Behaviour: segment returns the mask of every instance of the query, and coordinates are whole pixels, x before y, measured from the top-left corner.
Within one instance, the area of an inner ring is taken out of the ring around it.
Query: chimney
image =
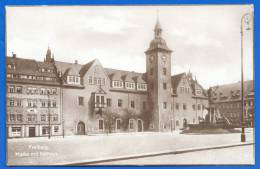
[[[75,60],[75,64],[78,64],[78,62],[79,61]]]

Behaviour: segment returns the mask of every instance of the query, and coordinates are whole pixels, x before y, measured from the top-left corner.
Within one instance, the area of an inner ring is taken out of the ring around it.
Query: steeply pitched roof
[[[144,73],[140,73],[132,71],[117,70],[117,69],[104,68],[105,71],[110,79],[111,80],[117,80],[124,81],[122,80],[126,81],[142,83],[146,83],[145,79],[145,75]]]
[[[57,79],[54,81],[47,81],[32,79],[18,79],[12,78],[14,79],[8,79],[6,80],[11,81],[34,83],[54,84],[56,85],[59,84],[58,81],[54,66],[52,63],[42,62],[31,59],[26,59],[22,58],[12,57],[7,56],[6,59],[6,65],[7,65],[6,69],[6,73],[8,74],[34,76],[49,77]],[[50,70],[52,71],[41,71],[41,69]],[[10,69],[8,66],[9,64],[11,67]]]
[[[79,73],[80,73],[81,76],[84,76],[85,74],[96,60],[97,59],[93,60],[86,64],[82,66],[82,67]]]
[[[57,71],[62,73],[64,76],[64,74],[69,75],[79,75],[82,65],[80,64],[72,63],[57,61],[55,61],[55,65],[57,69]]]
[[[217,86],[212,87],[211,97],[213,102],[229,101],[240,100],[241,98],[241,83],[239,82],[236,83],[228,84]],[[250,80],[244,82],[244,96],[245,98],[249,96],[250,95],[254,95],[254,85],[252,80]]]

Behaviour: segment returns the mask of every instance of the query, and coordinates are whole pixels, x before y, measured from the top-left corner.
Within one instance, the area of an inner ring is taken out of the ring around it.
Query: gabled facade
[[[172,76],[173,90],[173,103],[172,108],[174,113],[175,121],[175,128],[181,128],[185,127],[189,124],[195,124],[199,123],[200,120],[203,120],[208,111],[204,110],[208,107],[208,98],[205,91],[204,90],[195,79],[194,81],[190,72],[187,76],[186,73],[182,73],[174,76]]]

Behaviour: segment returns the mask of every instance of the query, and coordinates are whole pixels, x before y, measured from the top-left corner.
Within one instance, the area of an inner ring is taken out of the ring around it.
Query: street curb
[[[119,156],[111,158],[103,158],[91,160],[80,161],[68,163],[55,164],[55,165],[60,166],[64,165],[71,166],[91,165],[93,165],[96,163],[102,163],[107,162],[124,160],[149,157],[164,155],[177,154],[179,154],[192,152],[210,150],[214,149],[218,149],[234,147],[243,146],[252,145],[256,144],[253,142],[249,142],[247,143],[228,144],[223,145],[213,146],[208,146],[193,148],[189,148],[174,150],[163,151],[148,153],[136,154],[123,156]]]

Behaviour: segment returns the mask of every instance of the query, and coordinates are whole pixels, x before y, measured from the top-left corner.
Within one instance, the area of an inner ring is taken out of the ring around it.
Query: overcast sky
[[[93,59],[98,58],[104,67],[140,72],[145,72],[146,68],[144,51],[149,47],[149,43],[154,37],[153,31],[156,21],[158,11],[159,19],[163,30],[162,35],[166,41],[169,48],[173,50],[172,57],[172,74],[176,74],[191,71],[200,83],[206,88],[210,86],[236,82],[240,81],[241,76],[240,71],[240,56],[241,51],[240,38],[240,23],[241,17],[244,13],[253,11],[253,7],[248,5],[242,6],[99,6],[35,7],[7,7],[6,11],[7,33],[7,55],[11,55],[12,52],[16,53],[17,57],[34,59],[42,61],[45,56],[48,45],[48,43],[55,56],[55,60],[70,62],[77,60],[81,64],[85,64]],[[253,56],[252,29],[244,32],[244,41],[245,79],[253,79]]]

